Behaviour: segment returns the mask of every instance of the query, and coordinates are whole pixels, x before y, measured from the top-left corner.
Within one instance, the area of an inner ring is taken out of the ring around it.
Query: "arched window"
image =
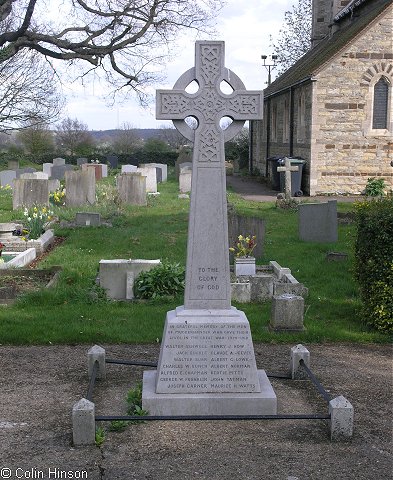
[[[389,84],[385,78],[381,77],[374,87],[373,110],[373,114],[372,129],[388,129],[388,122]]]

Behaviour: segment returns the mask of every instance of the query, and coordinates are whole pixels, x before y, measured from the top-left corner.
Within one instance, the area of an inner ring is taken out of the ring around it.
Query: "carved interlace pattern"
[[[201,162],[219,162],[225,155],[220,151],[222,143],[220,127],[216,123],[222,116],[229,116],[236,120],[249,119],[258,114],[259,108],[260,96],[242,91],[237,94],[236,90],[230,98],[223,96],[218,87],[218,81],[225,78],[222,69],[223,46],[215,44],[201,44],[196,66],[196,79],[201,87],[197,94],[191,96],[184,92],[163,92],[161,98],[161,113],[170,119],[183,119],[189,116],[195,116],[201,122],[195,133],[196,141],[199,135],[200,150],[197,159]]]
[[[212,46],[206,45],[201,47],[201,59],[200,57],[201,75],[205,84],[208,86],[213,86],[217,77],[220,73],[220,62],[221,48],[218,46]]]

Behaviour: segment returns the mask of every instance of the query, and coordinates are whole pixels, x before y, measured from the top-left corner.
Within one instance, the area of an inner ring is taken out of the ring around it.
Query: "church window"
[[[389,93],[389,85],[387,81],[384,77],[381,77],[374,87],[373,112],[372,129],[388,129],[388,115]]]
[[[301,91],[301,92],[298,99],[297,126],[297,140],[300,141],[305,140],[305,121],[306,113],[305,96],[304,91]]]
[[[289,132],[290,128],[289,119],[290,115],[289,114],[289,103],[288,99],[285,99],[284,103],[283,120],[283,142],[289,142]]]
[[[271,137],[272,141],[277,141],[278,137],[278,119],[277,117],[278,113],[277,108],[277,104],[274,104],[272,107],[271,127]]]

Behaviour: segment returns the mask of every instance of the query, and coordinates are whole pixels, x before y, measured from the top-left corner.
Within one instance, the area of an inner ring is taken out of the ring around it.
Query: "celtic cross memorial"
[[[171,90],[157,90],[157,119],[172,120],[176,128],[188,139],[194,143],[190,210],[188,232],[185,297],[184,305],[167,314],[157,371],[144,372],[143,393],[143,408],[155,415],[197,415],[213,413],[236,414],[240,400],[244,412],[252,414],[274,414],[276,410],[276,398],[264,371],[257,370],[249,324],[244,313],[231,306],[231,296],[227,215],[225,159],[224,144],[240,131],[245,121],[262,118],[263,94],[259,91],[247,91],[239,77],[224,65],[224,41],[197,41],[195,48],[195,66],[182,74]],[[221,128],[220,122],[226,116],[233,121],[226,129]],[[197,93],[187,93],[186,88],[195,81],[198,87]],[[184,120],[189,117],[195,118],[196,129],[191,129]],[[232,88],[230,94],[222,91],[223,83]]]

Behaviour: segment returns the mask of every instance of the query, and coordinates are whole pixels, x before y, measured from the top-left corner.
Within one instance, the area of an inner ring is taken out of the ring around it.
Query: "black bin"
[[[272,183],[272,188],[275,190],[280,191],[280,172],[277,171],[277,169],[280,165],[278,162],[280,161],[282,157],[280,157],[274,156],[276,157],[271,157],[266,160],[269,162],[268,172],[272,173],[269,175]]]

